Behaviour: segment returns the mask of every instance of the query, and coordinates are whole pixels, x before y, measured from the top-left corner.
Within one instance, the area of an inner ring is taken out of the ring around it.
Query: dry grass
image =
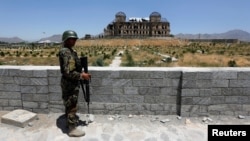
[[[188,56],[188,54],[184,56],[183,61],[184,62],[180,62],[180,66],[184,66],[184,64],[187,64],[187,66],[191,66],[206,67],[227,67],[229,61],[234,60],[237,64],[238,67],[249,67],[250,65],[249,59],[246,59],[250,57],[248,57],[234,56],[234,57],[219,55],[204,55],[198,54],[192,55],[193,57],[190,56],[190,53]],[[187,58],[194,58],[194,59],[187,61],[185,61],[189,59]]]
[[[76,46],[100,46],[113,47],[130,46],[172,46],[186,44],[187,42],[175,39],[100,39],[98,40],[81,40],[77,41]]]
[[[39,65],[43,66],[45,65],[48,66],[57,66],[59,65],[58,58],[56,57],[37,57],[39,56],[35,57],[24,57],[8,56],[6,57],[1,57],[0,62],[3,62],[3,65],[32,65],[41,66]]]
[[[97,39],[95,40],[78,40],[75,47],[73,48],[77,50],[79,56],[88,56],[89,66],[95,66],[101,62],[102,66],[107,66],[111,64],[112,60],[119,51],[127,51],[128,54],[131,55],[135,66],[148,67],[170,67],[174,66],[217,67],[228,67],[228,62],[232,60],[236,61],[236,66],[241,67],[250,67],[250,44],[230,44],[230,45],[223,43],[191,43],[183,40],[173,39]],[[21,48],[17,49],[0,49],[0,53],[4,52],[5,56],[1,56],[0,60],[0,64],[5,65],[44,65],[55,66],[59,65],[57,56],[60,46],[54,47],[42,48],[34,49],[25,49]],[[166,62],[160,61],[165,57],[158,55],[161,54],[168,55],[179,60],[175,62]],[[122,63],[125,64],[128,62],[126,54],[122,54]],[[16,56],[17,52],[21,53],[21,56]]]
[[[228,61],[229,61],[232,59],[221,55],[215,55],[199,54],[195,54],[187,53],[179,60],[177,65],[180,66],[189,66],[196,67],[200,66],[205,67],[211,66],[216,67],[222,67],[227,66]]]

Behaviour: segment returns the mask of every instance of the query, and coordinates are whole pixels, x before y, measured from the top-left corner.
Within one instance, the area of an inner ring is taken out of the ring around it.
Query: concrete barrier
[[[250,68],[203,68],[181,67],[116,67],[89,67],[89,71],[92,75],[92,79],[90,85],[91,98],[90,109],[90,113],[95,114],[124,114],[177,115],[189,117],[194,116],[219,115],[250,115]],[[62,101],[60,83],[61,74],[58,66],[0,66],[0,109],[4,110],[25,109],[37,113],[64,112],[64,107]],[[79,112],[83,113],[87,113],[87,108],[81,91],[79,99]]]

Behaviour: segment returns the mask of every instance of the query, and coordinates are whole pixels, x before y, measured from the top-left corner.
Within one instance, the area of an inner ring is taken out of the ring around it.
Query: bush
[[[148,64],[148,65],[152,65],[156,63],[155,62],[153,59],[149,59]]]
[[[102,58],[98,58],[93,64],[93,66],[104,66],[104,63]]]
[[[110,55],[105,53],[104,52],[103,60],[108,59],[110,59]]]
[[[24,56],[25,57],[29,56],[28,53],[25,53]]]
[[[231,60],[228,62],[228,66],[231,67],[236,67],[237,65],[235,60]]]
[[[124,65],[129,66],[135,66],[135,63],[133,59],[131,54],[126,54],[127,59],[127,63]]]
[[[3,58],[5,55],[5,54],[6,53],[2,52],[0,54]]]
[[[111,54],[112,54],[113,57],[117,51],[117,49],[113,49]]]

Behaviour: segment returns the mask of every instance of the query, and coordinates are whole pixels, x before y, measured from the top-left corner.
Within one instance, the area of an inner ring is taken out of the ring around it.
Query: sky
[[[96,35],[103,33],[104,28],[115,19],[115,14],[121,11],[125,13],[127,18],[132,17],[148,17],[153,12],[159,12],[162,18],[166,18],[170,23],[170,34],[176,35],[180,33],[189,34],[204,34],[223,33],[231,30],[238,29],[246,31],[250,33],[250,0],[0,0],[0,37],[5,37],[10,38],[15,36],[27,41],[37,40],[57,34],[61,34],[66,30],[75,30],[79,37],[83,37],[87,34]]]

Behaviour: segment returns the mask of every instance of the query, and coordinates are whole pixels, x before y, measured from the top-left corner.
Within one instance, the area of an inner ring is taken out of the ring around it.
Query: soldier
[[[84,73],[82,70],[81,64],[76,51],[73,48],[75,44],[78,37],[75,31],[70,30],[66,30],[62,35],[63,47],[60,49],[59,54],[60,70],[62,75],[61,79],[62,97],[65,108],[65,114],[67,118],[67,123],[69,130],[68,135],[73,137],[77,137],[84,136],[85,132],[77,128],[78,123],[78,119],[76,115],[77,109],[77,105],[78,97],[80,86],[79,81],[80,79],[84,79],[89,80],[91,76],[87,73]]]

